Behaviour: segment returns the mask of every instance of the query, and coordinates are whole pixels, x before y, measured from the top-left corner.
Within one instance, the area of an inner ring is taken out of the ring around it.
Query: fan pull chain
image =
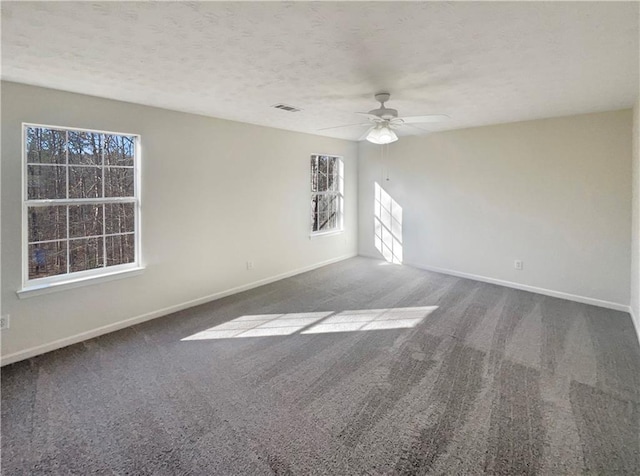
[[[386,157],[388,163],[389,151],[389,144],[386,144]],[[388,165],[387,163],[386,172],[386,181],[389,181],[389,170]]]
[[[384,182],[383,181],[384,175],[384,164],[385,166],[384,159],[384,146],[383,144],[380,148],[380,156],[381,154],[380,161],[380,166],[381,164],[380,173],[380,183]]]
[[[381,157],[380,161],[381,165],[381,171],[380,182],[386,181],[390,181],[389,174],[388,164],[387,164],[389,144],[384,144],[380,146]],[[386,149],[386,154],[385,152]]]

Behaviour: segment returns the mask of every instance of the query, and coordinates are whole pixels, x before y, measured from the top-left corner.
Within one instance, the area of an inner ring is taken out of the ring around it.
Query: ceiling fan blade
[[[369,133],[370,132],[375,128],[375,126],[373,126],[369,128],[358,138],[358,142],[359,141],[365,140]]]
[[[442,122],[448,120],[450,116],[444,115],[425,115],[421,116],[410,116],[401,118],[405,124],[418,123],[431,123]]]
[[[406,123],[402,125],[407,127],[402,127],[402,131],[406,133],[406,135],[423,135],[432,132],[421,128],[414,125]]]
[[[370,126],[371,122],[366,122],[367,123],[346,124],[348,125],[333,126],[331,127],[318,129],[318,131],[322,131],[334,129],[349,127],[360,126]]]
[[[367,112],[355,112],[355,114],[365,116],[373,120],[381,120],[381,118],[380,117],[373,114],[371,114]]]

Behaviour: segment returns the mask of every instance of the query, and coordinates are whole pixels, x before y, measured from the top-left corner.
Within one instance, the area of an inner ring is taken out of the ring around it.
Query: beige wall
[[[111,329],[120,322],[171,308],[240,286],[310,267],[357,252],[357,145],[351,142],[250,125],[11,83],[2,84],[2,313],[11,315],[11,329],[2,335],[2,357],[30,350],[58,345],[52,343],[101,328]],[[118,131],[140,134],[142,143],[142,250],[146,269],[142,275],[19,300],[16,293],[21,283],[21,126],[23,122]],[[342,154],[345,164],[345,233],[309,240],[310,223],[309,156],[313,153]],[[247,260],[255,261],[255,270],[246,271]]]
[[[375,181],[379,182],[403,209],[403,250],[405,263],[427,268],[437,268],[600,301],[625,309],[629,303],[629,275],[631,223],[631,110],[617,111],[507,124],[438,133],[420,137],[404,137],[389,146],[388,157],[382,160],[380,146],[361,142],[359,152],[359,252],[364,255],[380,256],[374,245],[373,195]],[[513,269],[516,258],[525,262],[523,271]]]
[[[640,97],[634,106],[633,115],[633,172],[632,176],[633,184],[632,219],[631,282],[631,310],[639,337],[640,337]]]

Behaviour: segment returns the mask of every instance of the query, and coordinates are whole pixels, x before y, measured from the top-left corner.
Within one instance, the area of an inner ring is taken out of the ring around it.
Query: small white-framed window
[[[311,234],[318,234],[334,232],[343,230],[343,209],[344,205],[343,188],[343,177],[344,169],[342,157],[314,154],[311,158],[311,219],[312,223]]]
[[[140,140],[139,135],[23,123],[23,289],[58,284],[107,275],[140,267]]]

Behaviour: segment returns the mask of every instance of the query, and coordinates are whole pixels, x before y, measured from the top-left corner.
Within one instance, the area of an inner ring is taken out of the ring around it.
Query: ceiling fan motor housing
[[[382,107],[380,108],[369,111],[369,114],[374,115],[386,120],[392,119],[397,117],[399,112],[395,109],[394,109]]]
[[[379,93],[374,96],[376,100],[382,104],[380,108],[369,111],[369,115],[370,114],[377,116],[383,119],[388,120],[398,117],[398,111],[395,109],[385,108],[384,103],[390,99],[390,93]]]

